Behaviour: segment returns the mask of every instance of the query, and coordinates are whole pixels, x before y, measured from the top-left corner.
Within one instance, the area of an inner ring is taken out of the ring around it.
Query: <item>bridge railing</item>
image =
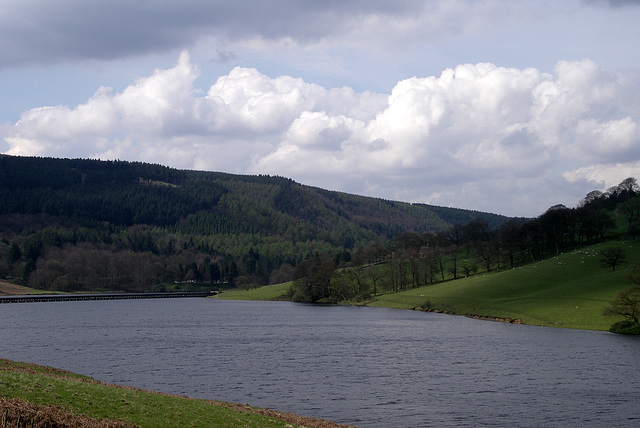
[[[21,303],[44,302],[73,301],[100,300],[142,299],[161,298],[180,298],[209,297],[218,293],[215,291],[205,291],[201,292],[173,292],[151,293],[107,293],[85,294],[66,294],[44,295],[22,295],[0,296],[0,303]]]

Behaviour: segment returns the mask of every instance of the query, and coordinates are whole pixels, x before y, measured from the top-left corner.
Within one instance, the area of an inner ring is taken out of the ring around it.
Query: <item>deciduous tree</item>
[[[295,280],[292,289],[292,297],[294,301],[307,302],[317,302],[317,301],[330,298],[330,288],[332,276],[335,269],[333,260],[316,254],[315,256],[302,262],[296,267],[295,274]]]
[[[630,267],[630,272],[626,278],[627,282],[633,285],[630,289],[625,290],[619,293],[610,305],[603,311],[603,315],[610,316],[623,316],[625,320],[612,325],[610,331],[620,333],[625,333],[640,334],[640,259]]]
[[[619,315],[623,316],[628,320],[637,323],[640,321],[640,287],[636,286],[619,293],[609,307],[604,310],[603,314],[608,316],[613,315]]]
[[[625,250],[621,247],[609,247],[601,250],[601,255],[600,262],[603,267],[612,267],[612,270],[615,271],[615,267],[626,260],[626,254]]]

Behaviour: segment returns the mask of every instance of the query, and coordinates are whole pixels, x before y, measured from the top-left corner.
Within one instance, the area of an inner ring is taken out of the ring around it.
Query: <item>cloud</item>
[[[264,1],[239,2],[234,0],[206,1],[202,0],[137,2],[114,0],[107,2],[68,0],[62,3],[39,0],[10,0],[3,3],[3,12],[0,16],[0,67],[88,60],[109,60],[192,48],[201,41],[214,39],[214,45],[235,45],[256,49],[264,49],[275,44],[297,47],[311,46],[320,43],[377,47],[385,46],[390,49],[427,40],[439,40],[453,34],[495,28],[492,24],[497,16],[505,18],[510,14],[505,11],[524,9],[520,7],[499,5],[490,0],[428,0],[420,2],[400,0],[394,2],[349,0],[339,2],[297,1]],[[228,60],[236,56],[229,50],[218,50],[217,60]]]
[[[328,144],[318,148],[306,143],[298,143],[288,136],[275,152],[259,160],[255,169],[274,169],[296,173],[312,158],[317,159],[319,152],[341,161],[330,162],[327,173],[337,173],[347,167],[347,171],[376,172],[385,171],[379,179],[383,182],[388,174],[439,181],[443,179],[461,182],[485,175],[500,177],[506,173],[531,174],[548,167],[551,156],[532,126],[531,95],[536,87],[551,78],[532,69],[524,70],[506,69],[490,64],[467,65],[444,71],[440,77],[412,78],[399,82],[388,97],[387,104],[369,121],[347,121],[343,118],[315,117],[314,134],[321,135],[320,122],[326,123],[326,130],[332,130],[337,120],[346,125],[340,145],[333,143],[334,150],[327,150]],[[292,129],[298,128],[300,123],[294,123]],[[320,166],[313,168],[317,172]]]
[[[239,59],[239,58],[234,52],[217,49],[215,59],[217,62],[224,63]]]
[[[532,69],[503,68],[490,63],[464,64],[444,70],[439,76],[415,77],[399,81],[390,93],[357,92],[348,87],[325,88],[291,76],[269,77],[252,68],[237,67],[214,81],[205,93],[193,88],[200,71],[185,51],[172,68],[159,70],[116,93],[108,88],[101,88],[86,102],[75,107],[59,106],[35,108],[22,114],[20,120],[0,129],[10,155],[113,158],[154,162],[176,167],[289,176],[301,182],[335,190],[414,202],[423,202],[517,215],[536,215],[555,203],[574,204],[590,190],[637,174],[640,163],[640,102],[633,96],[639,92],[640,76],[636,73],[608,73],[590,60],[559,62],[553,74]]]
[[[606,5],[613,8],[617,8],[627,6],[640,6],[640,0],[584,0],[584,3],[590,5]]]
[[[617,185],[627,178],[630,177],[638,178],[640,170],[640,160],[623,163],[601,164],[591,165],[563,173],[563,177],[569,182],[574,183],[586,181],[600,184],[600,190]]]

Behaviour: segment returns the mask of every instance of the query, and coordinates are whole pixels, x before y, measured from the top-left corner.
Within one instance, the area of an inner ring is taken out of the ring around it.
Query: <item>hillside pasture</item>
[[[225,291],[214,297],[218,299],[229,300],[254,300],[258,301],[277,300],[287,300],[282,297],[287,294],[292,283],[290,281],[285,283],[264,286],[248,290],[241,290],[237,289],[233,290]]]
[[[614,241],[577,250],[511,270],[479,275],[397,293],[381,295],[367,305],[402,308],[428,308],[458,314],[517,319],[525,324],[599,330],[606,330],[619,318],[602,316],[602,312],[619,292],[630,287],[625,279],[629,264],[625,263],[614,271],[610,268],[601,267],[599,253],[602,249],[612,246],[625,247],[628,261],[636,261],[640,256],[640,249],[635,242],[620,242]]]

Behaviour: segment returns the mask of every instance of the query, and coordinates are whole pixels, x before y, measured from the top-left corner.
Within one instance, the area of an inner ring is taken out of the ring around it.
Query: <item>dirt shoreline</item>
[[[454,315],[461,315],[469,318],[481,320],[500,322],[510,323],[515,324],[522,324],[521,318],[498,317],[481,315],[473,314],[459,314],[452,312],[444,310],[432,309],[427,309],[426,312],[440,313]],[[419,308],[415,308],[415,310],[424,310]]]

